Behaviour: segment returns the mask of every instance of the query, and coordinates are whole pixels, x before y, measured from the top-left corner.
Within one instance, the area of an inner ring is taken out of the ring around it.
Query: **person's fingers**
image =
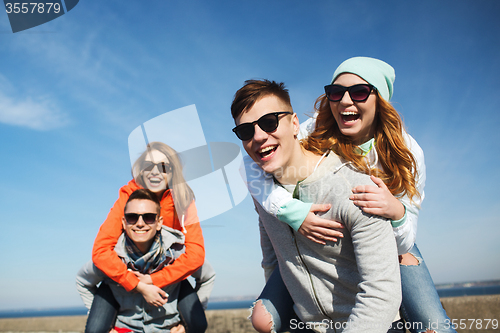
[[[338,239],[334,237],[323,237],[323,239],[324,241],[337,242]]]
[[[386,198],[377,194],[365,194],[361,195],[354,195],[348,198],[354,202],[363,202],[367,204],[371,205],[371,207],[384,205],[383,204],[388,200]]]
[[[337,242],[337,238],[333,237],[327,237],[322,235],[318,235],[314,236],[312,235],[310,235],[305,237],[314,242],[322,245],[326,245],[326,241],[335,242]]]
[[[167,298],[168,295],[167,294],[165,291],[159,288],[157,289],[159,289],[159,293],[162,298]]]
[[[357,201],[361,201],[365,200],[366,202],[367,195],[366,193],[363,193],[359,194],[354,194],[349,197],[350,200]]]
[[[340,237],[338,238],[343,238],[344,236],[342,232],[330,229],[324,228],[322,228],[320,232],[321,235],[326,238],[335,238]]]
[[[366,192],[365,188],[368,186],[363,185],[359,185],[355,187],[352,190],[353,193],[361,193]]]
[[[343,238],[344,236],[342,233],[334,230],[321,228],[322,229],[317,229],[310,233],[311,235],[312,236],[319,240],[323,242],[325,241],[329,241],[336,242],[338,238]]]
[[[327,228],[330,229],[342,229],[346,227],[341,223],[336,221],[327,220]]]
[[[323,245],[327,244],[325,242],[320,239],[318,239],[318,238],[311,235],[308,235],[305,237],[312,241],[319,244]]]
[[[376,193],[380,190],[378,186],[370,185],[361,185],[354,187],[351,191],[354,193]]]
[[[328,211],[331,207],[331,204],[313,204],[311,207],[310,211],[313,212],[324,212]]]
[[[337,240],[337,238],[332,236],[328,236],[323,233],[314,233],[313,235],[317,240],[321,241],[322,244],[325,244],[326,241],[336,242]]]
[[[359,194],[354,194],[350,195],[349,199],[351,200],[362,201],[378,201],[376,200],[380,199],[380,193],[357,193]]]
[[[368,203],[369,202],[363,201],[354,200],[353,203],[355,205],[362,208],[367,207]]]
[[[373,215],[377,215],[381,216],[383,215],[383,211],[379,208],[373,208],[363,207],[362,209],[365,213]]]
[[[371,176],[371,180],[380,188],[387,188],[387,187],[383,181],[379,178],[372,175]]]
[[[339,222],[334,220],[324,219],[318,216],[314,216],[312,220],[315,226],[332,229],[340,229],[344,228],[344,225],[343,224]]]
[[[159,307],[164,305],[166,302],[166,300],[164,299],[157,299],[151,302],[153,303],[150,303],[156,307]]]
[[[180,324],[176,326],[171,329],[171,333],[185,333],[185,329],[183,325],[181,324]]]
[[[383,204],[379,202],[375,201],[353,201],[354,204],[359,207],[364,208],[382,208],[383,206]]]

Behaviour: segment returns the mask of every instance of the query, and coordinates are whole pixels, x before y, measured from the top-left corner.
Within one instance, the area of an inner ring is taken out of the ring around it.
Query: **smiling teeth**
[[[276,147],[274,146],[269,146],[267,147],[260,150],[259,149],[259,153],[264,153],[274,149]]]
[[[341,115],[345,116],[358,115],[358,113],[356,112],[342,112]]]
[[[139,234],[143,234],[147,232],[146,230],[135,230],[134,232]]]

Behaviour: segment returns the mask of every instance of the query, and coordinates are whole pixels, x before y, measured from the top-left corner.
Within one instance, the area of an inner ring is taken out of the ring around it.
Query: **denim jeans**
[[[423,332],[428,328],[436,331],[440,333],[457,333],[451,326],[450,320],[442,306],[438,295],[431,277],[424,260],[415,244],[409,252],[419,261],[419,265],[411,266],[400,265],[401,278],[402,282],[402,301],[401,312],[403,317],[407,323],[407,327],[412,333]]]
[[[104,282],[102,282],[99,287],[94,297],[85,328],[85,333],[107,333],[114,327],[119,306],[109,286]]]
[[[116,318],[119,309],[119,305],[115,299],[109,286],[103,282],[99,287],[95,295],[86,323],[85,333],[107,333],[115,326]],[[204,333],[207,328],[207,321],[203,307],[189,281],[183,280],[181,284],[177,306],[187,332],[190,333]]]
[[[266,284],[261,294],[258,298],[272,317],[274,332],[284,332],[289,331],[293,333],[314,333],[314,331],[305,328],[297,323],[301,323],[293,309],[293,301],[281,277],[278,266],[273,272]],[[403,321],[396,321],[388,331],[388,333],[405,333]]]
[[[273,318],[273,329],[277,332],[284,332],[289,331],[295,333],[295,332],[314,333],[314,331],[303,328],[296,323],[302,322],[298,318],[293,309],[293,301],[281,277],[278,266],[276,267],[267,282],[261,294],[258,298]]]
[[[197,294],[191,285],[188,280],[183,280],[181,283],[177,307],[187,332],[190,333],[203,333],[206,331],[208,324],[206,318],[204,309],[199,299]]]

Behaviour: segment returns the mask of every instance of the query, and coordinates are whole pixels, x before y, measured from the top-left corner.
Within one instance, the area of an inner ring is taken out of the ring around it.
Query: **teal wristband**
[[[393,228],[395,228],[399,227],[405,223],[407,218],[407,210],[405,205],[403,203],[403,205],[405,209],[404,215],[401,219],[397,220],[391,220],[391,224]]]
[[[279,208],[277,215],[277,218],[281,221],[287,224],[291,227],[297,232],[305,219],[311,208],[312,203],[305,203],[297,199],[293,199]]]

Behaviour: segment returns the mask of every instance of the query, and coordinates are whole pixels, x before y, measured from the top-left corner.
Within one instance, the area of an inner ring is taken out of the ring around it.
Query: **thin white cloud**
[[[60,111],[56,104],[47,98],[39,98],[36,100],[30,97],[19,99],[12,98],[0,93],[0,123],[16,126],[26,127],[32,129],[44,131],[62,127],[69,123],[69,119],[64,113]]]

